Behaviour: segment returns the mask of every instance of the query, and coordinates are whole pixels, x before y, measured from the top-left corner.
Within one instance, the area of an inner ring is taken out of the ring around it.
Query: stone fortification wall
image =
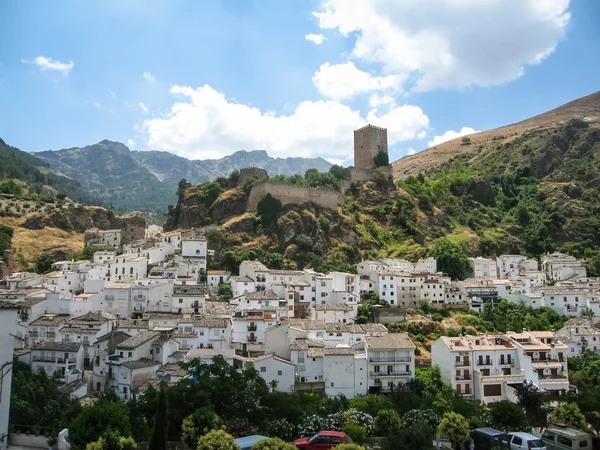
[[[265,169],[261,168],[253,167],[243,168],[239,170],[240,174],[239,178],[240,182],[248,178],[254,177],[258,179],[262,179],[263,178],[268,177],[268,173]]]
[[[292,204],[312,203],[318,206],[329,209],[336,210],[338,206],[342,205],[344,201],[344,197],[340,192],[327,189],[313,188],[281,183],[264,182],[253,186],[251,190],[248,202],[248,210],[252,212],[256,212],[259,201],[269,193],[274,197],[280,200],[283,205]]]
[[[377,168],[370,168],[348,167],[346,170],[344,179],[340,183],[340,190],[344,193],[351,188],[352,184],[359,185],[372,180],[375,178],[375,171],[380,168],[388,177],[392,177],[392,167],[390,165]]]

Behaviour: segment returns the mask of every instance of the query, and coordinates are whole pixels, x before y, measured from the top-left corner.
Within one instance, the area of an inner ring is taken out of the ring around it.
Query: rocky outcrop
[[[243,214],[247,211],[248,205],[248,199],[242,187],[240,187],[223,192],[212,205],[211,212],[212,220],[216,222],[221,222],[229,218]]]

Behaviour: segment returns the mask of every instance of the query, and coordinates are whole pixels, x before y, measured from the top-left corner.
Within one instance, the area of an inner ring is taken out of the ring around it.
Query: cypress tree
[[[155,416],[154,425],[148,447],[148,450],[166,450],[167,448],[168,425],[167,416],[167,408],[166,395],[164,385],[161,384],[158,399],[156,412]]]

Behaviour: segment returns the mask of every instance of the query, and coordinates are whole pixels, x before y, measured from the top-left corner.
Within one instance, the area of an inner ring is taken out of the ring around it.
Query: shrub
[[[341,414],[341,417],[339,421],[342,426],[352,423],[356,424],[360,426],[365,429],[367,435],[372,435],[373,431],[373,426],[374,422],[373,417],[369,414],[358,410],[353,408],[351,408]]]
[[[198,440],[197,450],[239,450],[239,448],[234,442],[234,437],[222,430],[212,430]]]
[[[396,411],[392,409],[380,410],[374,421],[375,433],[379,436],[385,436],[392,433],[396,433],[400,427],[400,417]]]
[[[291,441],[297,435],[296,430],[296,426],[283,417],[278,419],[270,420],[265,423],[264,427],[266,435],[269,436],[279,438],[286,441]]]
[[[252,446],[252,450],[296,450],[296,447],[292,444],[287,443],[279,438],[272,438],[268,439],[265,439],[257,442]]]
[[[374,164],[376,167],[380,167],[389,165],[389,157],[388,153],[383,151],[379,151],[374,158]]]
[[[363,445],[366,438],[366,429],[363,427],[354,423],[349,423],[343,427],[342,431],[348,435],[356,444]]]
[[[354,443],[352,444],[347,443],[349,444],[341,444],[335,447],[336,449],[337,450],[364,450],[366,449],[362,446]]]

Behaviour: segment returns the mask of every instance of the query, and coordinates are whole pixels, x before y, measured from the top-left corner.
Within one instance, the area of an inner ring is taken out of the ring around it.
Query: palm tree
[[[273,380],[269,382],[269,385],[273,393],[276,389],[278,385],[278,381],[277,380]]]
[[[586,307],[582,309],[581,314],[582,317],[588,317],[590,322],[590,327],[593,328],[593,323],[594,325],[593,319],[595,316],[595,312],[591,309]]]

